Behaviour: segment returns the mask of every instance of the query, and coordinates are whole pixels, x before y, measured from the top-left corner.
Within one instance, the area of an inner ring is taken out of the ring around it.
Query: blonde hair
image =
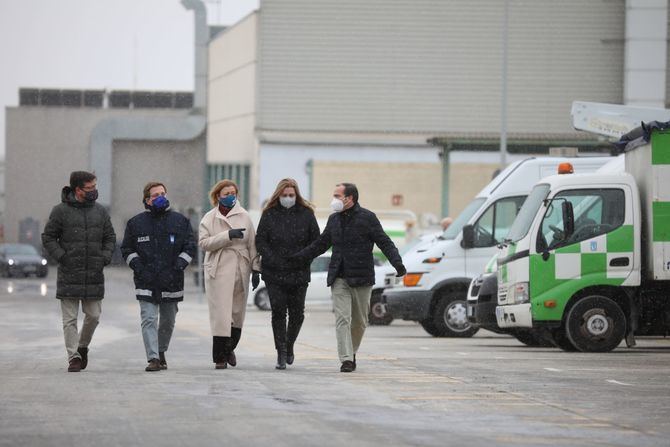
[[[308,209],[313,212],[314,210],[314,206],[301,196],[297,181],[291,178],[286,178],[281,180],[280,180],[274,192],[271,197],[268,201],[263,210],[263,212],[277,205],[279,201],[279,198],[283,192],[286,188],[290,187],[294,188],[296,195],[296,204],[300,205]]]
[[[211,203],[214,207],[217,207],[219,202],[219,195],[221,190],[229,186],[233,186],[235,189],[235,194],[239,196],[239,189],[237,185],[234,181],[227,179],[223,179],[218,182],[214,185],[210,191],[209,195]]]

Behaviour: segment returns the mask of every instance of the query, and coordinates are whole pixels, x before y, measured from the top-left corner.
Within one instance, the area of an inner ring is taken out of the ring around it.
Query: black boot
[[[231,333],[229,349],[228,358],[228,364],[233,367],[235,367],[237,363],[236,360],[236,356],[234,351],[238,344],[240,340],[241,336],[241,328],[231,327]]]
[[[294,343],[289,342],[287,345],[286,362],[288,365],[292,365],[294,361],[295,356],[294,355]]]
[[[159,357],[160,369],[163,370],[167,370],[167,364],[164,352],[159,352]]]
[[[287,357],[287,350],[285,345],[281,346],[277,349],[277,363],[275,368],[279,370],[282,370],[286,369]]]

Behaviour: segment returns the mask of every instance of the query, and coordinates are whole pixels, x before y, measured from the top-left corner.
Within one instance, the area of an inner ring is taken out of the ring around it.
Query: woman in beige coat
[[[245,315],[250,275],[254,276],[252,282],[254,289],[258,286],[260,265],[255,246],[255,234],[253,225],[248,213],[237,201],[239,191],[237,186],[232,180],[221,180],[210,190],[210,199],[214,207],[202,219],[199,228],[199,246],[205,251],[204,264],[204,284],[209,307],[210,323],[213,339],[213,360],[217,369],[226,369],[227,365],[236,366],[236,359],[234,350],[239,342]]]

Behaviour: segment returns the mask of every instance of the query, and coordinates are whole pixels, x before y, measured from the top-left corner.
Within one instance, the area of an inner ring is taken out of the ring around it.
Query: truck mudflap
[[[499,327],[504,328],[512,328],[514,327],[533,328],[533,322],[531,312],[531,306],[529,302],[525,304],[521,304],[501,306],[496,306],[496,319]]]

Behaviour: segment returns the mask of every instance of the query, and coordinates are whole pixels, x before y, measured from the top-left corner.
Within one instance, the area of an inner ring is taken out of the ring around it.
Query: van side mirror
[[[463,236],[461,244],[462,248],[467,249],[474,247],[475,239],[475,231],[474,226],[470,224],[471,225],[465,225],[462,229]]]
[[[566,200],[562,202],[562,214],[564,226],[564,238],[567,240],[574,232],[574,216],[572,203]]]

